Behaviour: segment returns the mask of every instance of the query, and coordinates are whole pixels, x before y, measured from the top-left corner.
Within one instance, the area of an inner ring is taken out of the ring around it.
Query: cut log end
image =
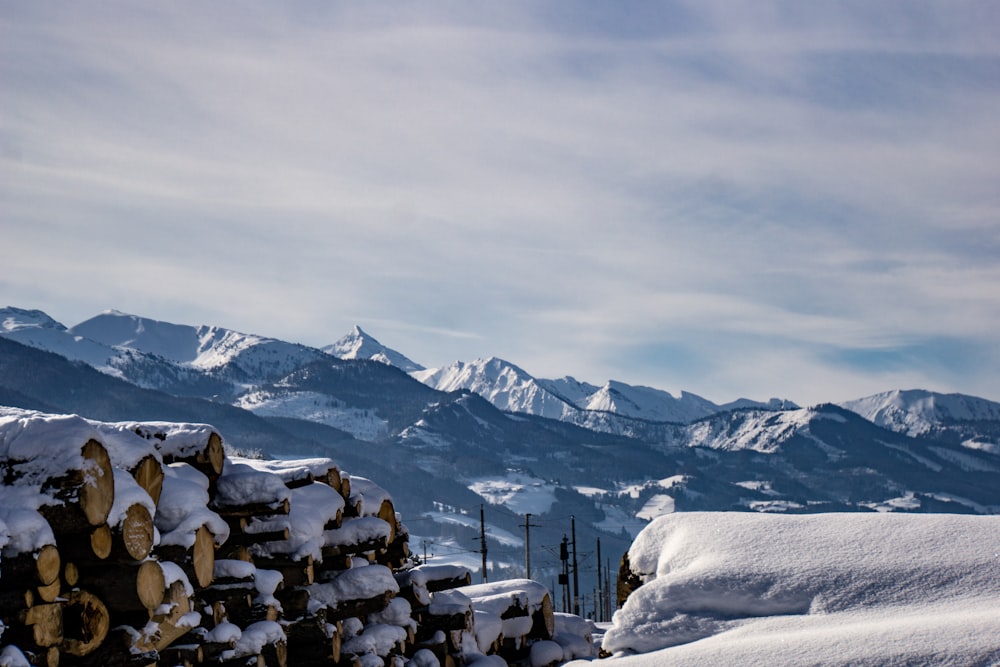
[[[66,602],[62,612],[63,620],[63,635],[60,647],[63,652],[75,656],[86,656],[98,648],[107,636],[110,628],[110,617],[107,609],[98,597],[86,591],[74,590],[66,594]]]
[[[127,508],[121,527],[121,543],[129,557],[135,560],[143,560],[149,555],[153,547],[154,535],[154,526],[152,517],[146,507],[138,503]]]
[[[79,501],[80,507],[91,526],[97,526],[105,523],[110,512],[114,499],[114,483],[112,467],[108,453],[104,446],[96,440],[91,439],[83,446],[81,453],[88,469],[86,479],[80,490]]]
[[[58,548],[54,545],[44,545],[37,553],[35,561],[38,580],[42,585],[49,585],[56,581],[59,577],[61,569],[61,559]]]
[[[159,563],[155,561],[146,561],[141,564],[136,572],[135,585],[136,593],[141,604],[148,610],[152,610],[158,607],[162,602],[167,589],[165,577]]]
[[[217,433],[213,431],[210,435],[208,443],[204,453],[205,461],[214,472],[216,477],[220,476],[223,470],[225,458],[224,448],[221,436]]]
[[[156,457],[152,455],[146,455],[140,461],[131,471],[133,477],[140,487],[144,489],[149,495],[155,505],[157,505],[161,494],[164,476],[162,465]]]
[[[191,557],[197,587],[203,588],[211,585],[214,575],[215,553],[215,546],[214,537],[208,527],[203,525],[197,530]]]
[[[110,528],[107,524],[103,524],[94,528],[90,534],[90,545],[92,553],[99,559],[103,560],[109,557],[113,548],[113,537]]]

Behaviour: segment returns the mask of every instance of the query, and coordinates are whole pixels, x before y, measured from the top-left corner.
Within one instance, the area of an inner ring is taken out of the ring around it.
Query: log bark
[[[198,665],[205,661],[206,654],[201,644],[193,643],[179,643],[165,648],[159,652],[159,664],[163,665],[191,667]]]
[[[0,571],[2,575],[0,579],[0,590],[14,590],[26,588],[33,585],[46,586],[58,580],[60,574],[61,560],[59,549],[54,545],[45,545],[36,551],[10,555],[4,554],[0,563]]]
[[[7,627],[3,635],[4,644],[9,643],[26,648],[40,648],[59,647],[63,639],[63,611],[61,603],[50,603],[48,604],[38,604],[17,610],[3,610],[4,623]],[[11,618],[7,617],[8,613],[12,614]]]
[[[272,644],[267,644],[262,647],[261,652],[261,656],[265,659],[265,664],[269,667],[288,667],[288,653],[286,641],[278,641]]]
[[[133,644],[133,649],[141,652],[162,650],[189,631],[189,627],[180,625],[182,618],[193,610],[191,600],[187,595],[185,586],[183,581],[174,581],[169,587],[162,601],[162,608],[168,610],[162,613],[154,613],[145,627],[155,626],[155,631],[150,634],[143,633]]]
[[[367,599],[341,601],[333,607],[326,607],[325,613],[327,620],[331,622],[354,617],[364,618],[369,614],[376,613],[384,610],[394,596],[394,592],[386,592]]]
[[[253,563],[260,569],[276,570],[281,572],[286,587],[302,586],[314,583],[315,579],[315,572],[313,558],[308,556],[300,560],[294,560],[290,558],[277,556],[268,557],[262,556],[253,556]]]
[[[150,612],[161,604],[167,591],[166,581],[159,562],[150,560],[111,568],[104,567],[86,568],[80,570],[80,583],[88,590],[100,597],[113,617],[120,622],[148,618]]]
[[[220,506],[210,502],[210,508],[225,520],[238,519],[248,519],[272,516],[287,515],[291,506],[287,498],[275,503],[250,503],[242,505],[226,505]]]
[[[221,436],[213,431],[209,435],[203,447],[191,455],[180,456],[172,453],[165,448],[157,447],[161,452],[164,464],[179,462],[186,462],[203,473],[212,483],[222,474],[225,458],[225,454]],[[154,445],[167,439],[166,434],[153,432],[144,425],[138,425],[136,431],[141,436],[154,439]]]
[[[91,438],[81,449],[84,465],[82,470],[68,470],[65,475],[51,478],[42,483],[41,489],[42,493],[50,492],[61,504],[41,506],[38,510],[48,521],[56,536],[85,532],[91,527],[103,525],[106,521],[114,500],[114,484],[112,468],[107,451],[101,443]]]
[[[286,630],[288,653],[288,661],[296,667],[329,667],[331,662],[336,663],[340,661],[342,640],[340,634],[335,631],[331,636],[327,635],[325,618],[321,615],[305,618],[286,626]]]
[[[113,543],[113,537],[111,529],[106,523],[77,534],[59,536],[58,541],[62,553],[72,558],[80,565],[97,563],[106,559],[111,555]]]
[[[22,652],[31,667],[58,667],[60,660],[60,652],[57,647],[51,647],[44,649],[28,649],[22,647]]]
[[[131,632],[123,626],[112,629],[101,646],[96,650],[86,656],[74,659],[71,664],[77,667],[156,667],[158,663],[158,653],[154,651],[133,651],[133,636]]]

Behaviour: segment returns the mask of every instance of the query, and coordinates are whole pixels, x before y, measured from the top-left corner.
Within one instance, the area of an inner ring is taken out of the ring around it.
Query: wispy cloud
[[[571,374],[597,383],[606,378],[705,392],[714,399],[783,393],[803,403],[909,383],[1000,397],[995,332],[1000,324],[1000,162],[1000,13],[992,3],[656,3],[636,3],[629,13],[595,3],[554,7],[532,3],[336,4],[6,5],[0,12],[0,194],[4,243],[3,293],[11,304],[44,308],[71,324],[109,306],[175,321],[202,321],[322,345],[359,323],[425,365],[497,353],[540,375]],[[959,378],[926,359],[964,346],[989,359]]]

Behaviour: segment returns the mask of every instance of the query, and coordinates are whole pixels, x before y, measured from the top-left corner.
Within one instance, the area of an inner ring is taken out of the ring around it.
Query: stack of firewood
[[[163,423],[106,423],[0,407],[0,665],[99,665],[103,667],[159,665],[342,665],[471,664],[478,655],[497,654],[512,662],[524,660],[529,642],[552,637],[552,610],[548,594],[539,583],[520,580],[502,588],[476,589],[466,568],[416,566],[408,551],[408,533],[387,492],[372,481],[344,473],[330,460],[265,461],[227,457],[219,434],[208,425]]]

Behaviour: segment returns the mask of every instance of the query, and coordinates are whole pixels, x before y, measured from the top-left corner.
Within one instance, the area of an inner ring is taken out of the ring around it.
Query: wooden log
[[[184,624],[185,617],[193,608],[186,591],[185,582],[178,580],[171,583],[156,613],[151,615],[143,633],[133,643],[133,650],[144,651],[161,651],[189,631],[192,628]],[[151,627],[156,628],[150,633],[146,631]]]
[[[25,648],[40,648],[59,647],[63,639],[63,611],[61,603],[51,603],[47,604],[34,604],[27,607],[2,609],[0,615],[6,628],[3,634],[3,641]],[[28,602],[22,598],[19,602]]]
[[[155,651],[140,651],[134,650],[133,643],[136,631],[125,626],[120,626],[110,630],[105,640],[96,650],[85,656],[75,657],[70,663],[76,667],[156,667],[159,663],[159,654]]]
[[[154,504],[158,503],[162,490],[164,475],[163,467],[160,460],[152,454],[148,454],[139,460],[140,461],[128,470],[140,487],[148,493]]]
[[[60,652],[58,648],[53,646],[53,647],[33,649],[21,648],[22,652],[31,667],[58,667],[60,660]]]
[[[277,641],[273,643],[264,645],[261,650],[261,655],[264,659],[265,663],[268,667],[288,667],[288,649],[286,641]]]
[[[90,592],[78,589],[74,589],[65,595],[62,611],[63,621],[63,635],[60,647],[61,652],[74,656],[85,656],[95,651],[105,640],[110,629],[110,613],[100,598]]]
[[[172,431],[178,424],[136,423],[134,429],[137,434],[150,440],[161,454],[164,464],[179,462],[188,463],[206,475],[211,482],[217,479],[222,473],[225,459],[225,455],[222,438],[217,432],[196,428],[196,433],[189,432],[181,436]],[[181,448],[175,444],[182,437],[187,441],[204,436],[197,444],[186,442]],[[178,433],[185,429],[181,428]]]
[[[290,504],[287,498],[273,502],[259,503],[251,503],[239,505],[219,505],[214,502],[210,504],[210,508],[225,519],[250,519],[271,516],[288,515],[290,508]]]
[[[59,550],[54,544],[47,544],[32,552],[26,552],[13,555],[4,552],[0,561],[0,590],[16,590],[33,586],[46,586],[58,580],[61,569],[61,558]]]
[[[253,563],[260,569],[276,570],[281,572],[284,580],[285,586],[289,587],[309,585],[315,582],[315,570],[312,556],[307,556],[299,560],[294,560],[288,557],[276,556],[255,556],[253,558]]]
[[[385,497],[382,501],[375,515],[387,523],[390,527],[390,533],[386,541],[390,543],[395,540],[397,529],[397,521],[395,508],[391,499]]]
[[[541,604],[536,610],[532,612],[532,628],[529,634],[529,639],[540,639],[551,640],[555,633],[555,626],[554,611],[550,595],[546,594],[543,598]]]
[[[128,560],[140,561],[146,559],[151,553],[154,542],[154,525],[152,516],[146,506],[137,503],[128,507],[120,524],[111,529],[111,550],[109,556],[117,561]]]
[[[57,579],[49,585],[36,587],[35,590],[37,597],[44,602],[55,602],[60,596],[62,589],[62,583],[60,579]]]
[[[643,584],[639,576],[631,570],[627,551],[621,558],[616,584],[616,589],[617,607],[621,608],[631,593]]]
[[[191,667],[198,665],[205,661],[206,654],[202,645],[197,643],[179,643],[166,647],[159,652],[159,664],[163,665]]]
[[[63,567],[63,580],[69,588],[76,587],[79,581],[79,570],[76,564],[72,562],[67,562]]]
[[[307,617],[310,599],[309,591],[307,587],[286,587],[274,593],[276,598],[282,606],[284,618],[289,621],[293,621]]]
[[[216,554],[216,548],[214,536],[207,525],[202,525],[195,532],[193,545],[189,548],[178,545],[161,545],[152,550],[158,559],[175,563],[180,566],[188,577],[191,584],[198,588],[204,588],[212,583],[214,575],[214,566]]]
[[[89,528],[105,524],[114,500],[114,486],[113,471],[107,451],[101,443],[91,438],[81,447],[81,454],[84,464],[80,469],[67,470],[66,474],[46,479],[41,486],[41,493],[50,493],[59,504],[44,505],[38,511],[45,517],[56,536],[86,532]]]
[[[144,622],[148,617],[150,612],[161,604],[167,591],[166,579],[159,562],[150,560],[111,568],[101,567],[80,569],[80,582],[87,590],[91,591],[101,599],[113,617],[120,622],[128,622],[137,619]]]
[[[63,535],[58,538],[58,543],[62,551],[70,556],[80,565],[103,561],[111,556],[114,541],[111,528],[105,523],[75,534]]]
[[[341,651],[342,641],[340,633],[328,625],[324,615],[316,615],[293,622],[285,626],[287,638],[288,661],[296,667],[329,666],[331,662],[336,663],[341,660]],[[327,631],[333,629],[332,633]]]
[[[342,620],[353,617],[363,618],[370,614],[376,613],[385,609],[394,595],[394,592],[386,592],[366,599],[340,601],[331,606],[327,606],[325,611],[327,620],[332,621]]]

